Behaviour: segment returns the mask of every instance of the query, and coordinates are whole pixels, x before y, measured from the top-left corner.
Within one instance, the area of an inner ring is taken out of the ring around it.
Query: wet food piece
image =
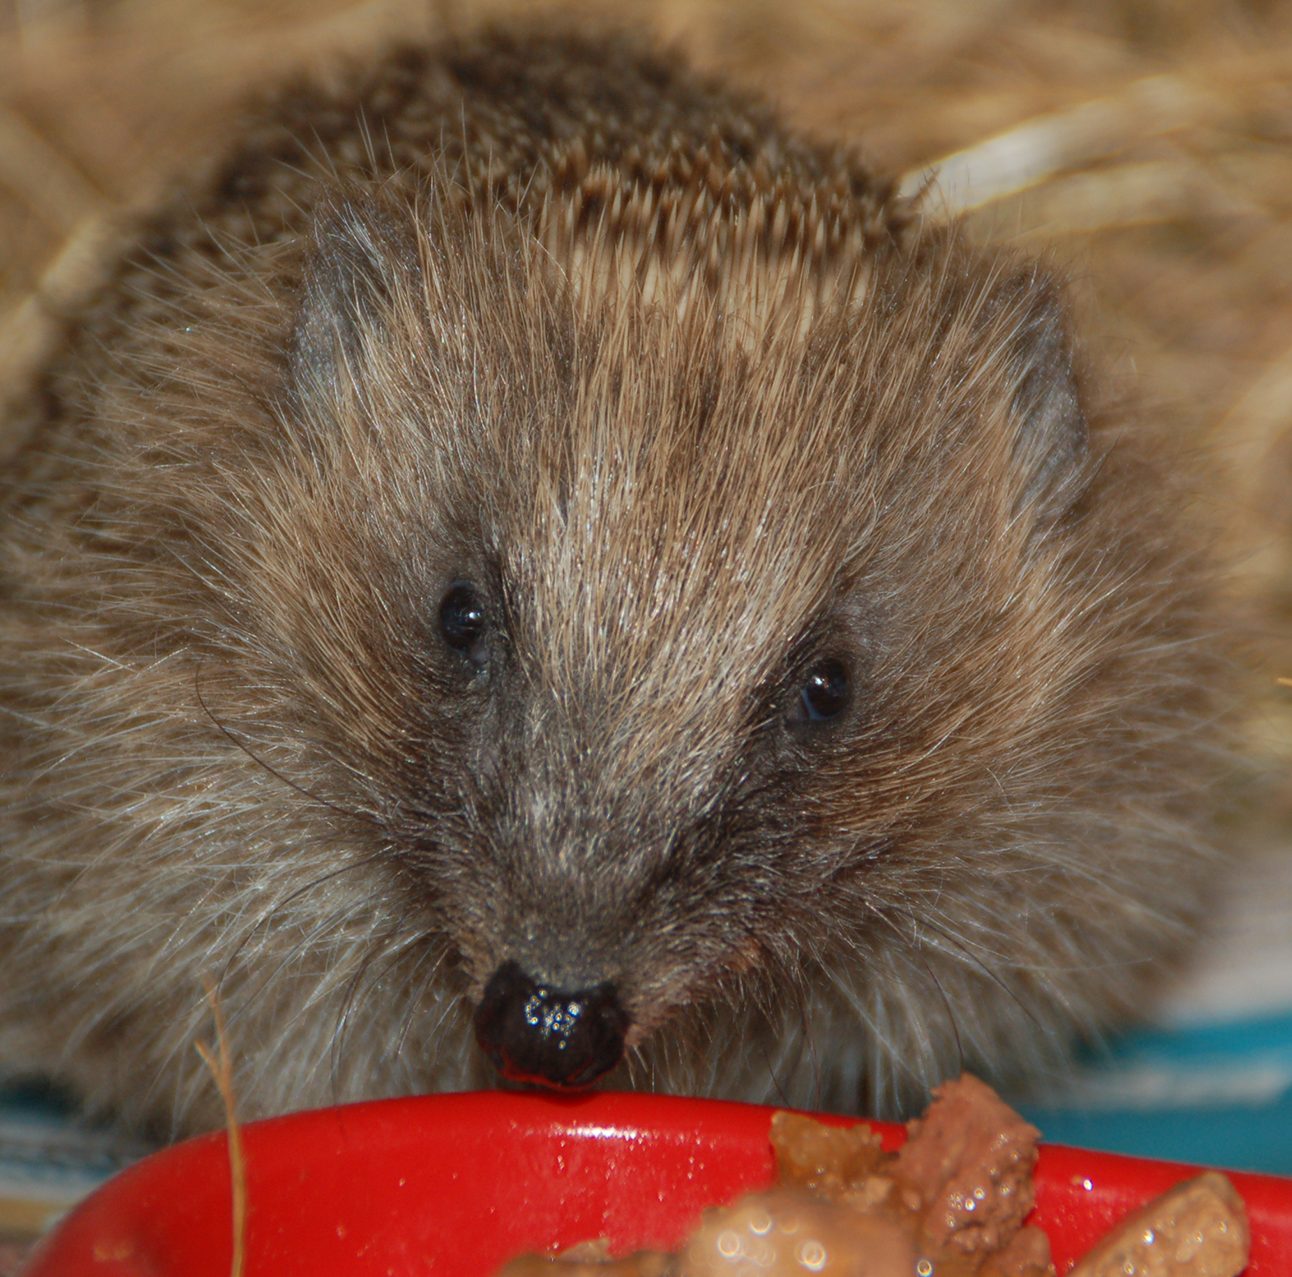
[[[1176,1186],[1127,1217],[1072,1269],[1069,1277],[1237,1277],[1247,1265],[1250,1239],[1243,1202],[1232,1184],[1219,1172],[1209,1171]]]

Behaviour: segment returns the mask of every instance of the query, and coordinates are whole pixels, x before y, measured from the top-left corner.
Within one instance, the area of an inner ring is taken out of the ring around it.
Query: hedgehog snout
[[[514,959],[503,962],[489,979],[475,1014],[474,1025],[477,1042],[503,1078],[561,1089],[577,1089],[589,1086],[618,1064],[624,1053],[626,1035],[631,1022],[620,1001],[615,985],[609,981],[578,991],[559,990],[528,975]]]

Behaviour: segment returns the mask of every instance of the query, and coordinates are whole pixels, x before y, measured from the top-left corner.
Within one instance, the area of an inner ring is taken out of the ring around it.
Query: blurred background
[[[379,45],[401,32],[444,31],[522,11],[577,22],[613,21],[646,28],[683,49],[698,65],[775,98],[794,121],[821,136],[855,142],[874,164],[923,189],[931,216],[965,215],[976,233],[1050,251],[1071,278],[1085,336],[1097,359],[1195,454],[1232,569],[1232,605],[1246,694],[1225,833],[1236,865],[1202,954],[1147,1031],[1098,1051],[1063,1098],[1037,1096],[1032,1110],[1051,1139],[1292,1173],[1292,688],[1276,681],[1292,675],[1292,0],[581,0],[539,5],[492,0],[0,0],[0,388],[40,354],[45,318],[90,277],[104,223],[227,132],[238,101],[291,69]],[[40,1126],[32,1157],[38,1161],[54,1127]]]

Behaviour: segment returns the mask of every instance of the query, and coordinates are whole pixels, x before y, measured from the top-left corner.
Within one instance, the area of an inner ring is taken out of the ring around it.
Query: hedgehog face
[[[1165,943],[1194,900],[1187,799],[1196,708],[1178,663],[1194,639],[1193,567],[1161,504],[1146,502],[1133,454],[1097,422],[1092,445],[1054,290],[1043,277],[945,234],[865,257],[810,261],[759,250],[715,281],[706,242],[639,287],[628,240],[551,241],[513,215],[421,194],[336,207],[319,221],[305,267],[281,245],[247,246],[211,264],[183,326],[165,308],[136,338],[173,372],[144,395],[129,377],[105,379],[98,412],[121,427],[87,467],[85,512],[62,530],[51,615],[78,617],[74,652],[12,660],[5,677],[18,722],[52,724],[4,818],[41,872],[14,879],[14,911],[41,917],[43,892],[101,918],[104,875],[129,908],[75,950],[43,931],[46,958],[74,974],[87,1091],[126,1024],[167,1079],[206,1015],[202,979],[216,978],[256,1110],[482,1081],[492,1060],[510,1075],[581,1086],[626,1056],[630,1078],[650,1085],[878,1108],[959,1063],[1036,1058],[1135,987],[1126,965]],[[100,841],[79,853],[75,813],[93,808]],[[181,1075],[181,1111],[207,1088],[197,1068]],[[86,968],[118,996],[87,1007]],[[248,302],[241,279],[289,278]]]
[[[327,263],[312,274],[296,331],[286,427],[299,469],[317,473],[305,503],[333,503],[307,526],[348,529],[350,573],[329,582],[338,646],[326,686],[290,673],[330,742],[364,734],[376,752],[350,768],[381,791],[355,799],[381,813],[408,906],[458,959],[485,1047],[515,1075],[586,1081],[687,1007],[768,986],[811,959],[867,969],[919,964],[919,918],[932,900],[973,935],[1015,930],[1022,964],[1043,960],[1046,942],[1032,934],[1026,882],[1063,875],[1052,848],[1085,813],[1052,797],[1057,774],[1105,773],[1072,722],[1107,723],[1107,703],[1127,690],[1099,665],[1148,621],[1131,608],[1095,618],[1096,601],[1125,586],[1104,569],[1124,532],[1089,507],[1086,429],[1052,286],[1043,278],[973,258],[954,238],[928,244],[920,273],[900,261],[871,263],[865,294],[809,314],[724,310],[689,293],[683,306],[616,288],[575,294],[514,222],[472,220],[423,204],[419,218],[345,209],[324,232]],[[522,1008],[538,1004],[559,1021],[596,1022],[595,1042],[525,1044]],[[307,583],[279,584],[310,634],[329,611]],[[1082,645],[1064,633],[1074,608],[1092,617]],[[264,620],[284,605],[265,598],[249,610]],[[278,633],[264,648],[294,651],[292,634]],[[280,508],[285,479],[269,478]]]

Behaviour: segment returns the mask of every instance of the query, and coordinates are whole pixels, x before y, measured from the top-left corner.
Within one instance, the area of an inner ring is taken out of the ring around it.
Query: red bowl
[[[563,1247],[603,1235],[617,1248],[676,1245],[706,1207],[770,1182],[773,1170],[768,1135],[771,1108],[666,1097],[606,1093],[568,1099],[499,1093],[470,1093],[368,1103],[303,1113],[249,1125],[243,1129],[248,1207],[244,1277],[483,1277],[515,1253]],[[198,1138],[151,1157],[117,1176],[73,1211],[36,1251],[26,1277],[229,1277],[232,1245],[230,1179],[224,1134]],[[1194,1168],[1050,1146],[1041,1150],[1035,1219],[1048,1229],[1060,1273],[1121,1215],[1191,1173]],[[1247,1203],[1254,1237],[1249,1277],[1282,1277],[1292,1271],[1292,1179],[1234,1173],[1231,1177]],[[879,1126],[889,1146],[901,1143],[901,1127]]]

